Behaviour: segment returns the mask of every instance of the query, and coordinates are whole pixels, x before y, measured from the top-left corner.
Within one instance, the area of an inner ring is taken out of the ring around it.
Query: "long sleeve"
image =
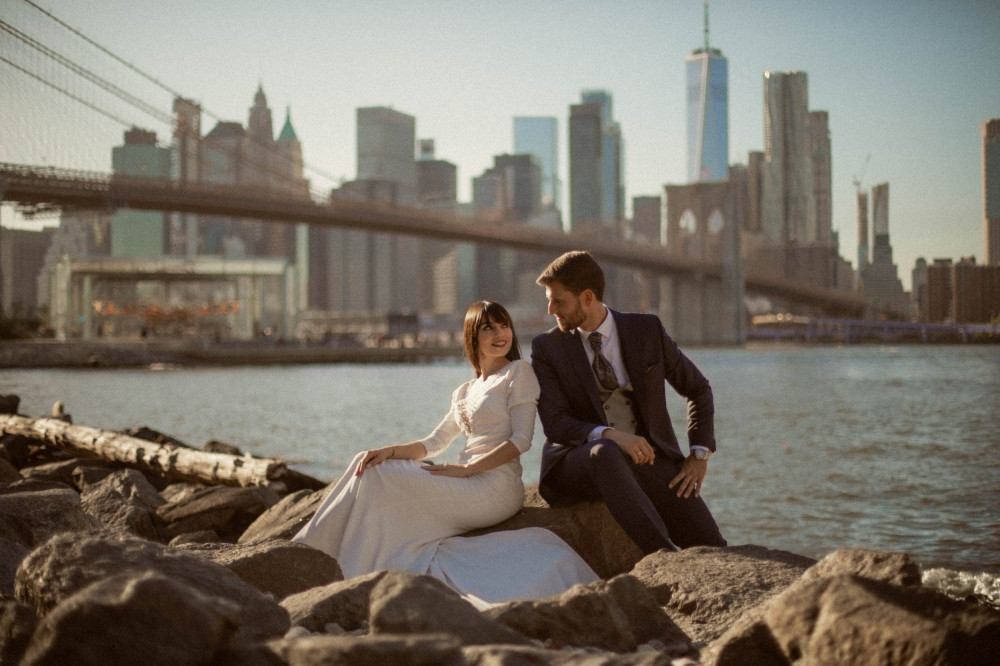
[[[508,410],[511,421],[511,433],[510,440],[522,454],[530,449],[534,433],[537,407],[540,391],[539,383],[530,364],[526,361],[516,361],[516,365],[512,370],[512,380],[508,390]]]
[[[460,433],[456,408],[459,389],[456,389],[452,396],[450,409],[445,416],[428,436],[420,440],[425,447],[427,457],[433,457],[439,455],[446,450],[451,443]]]
[[[711,451],[716,451],[716,443],[714,435],[714,397],[709,381],[689,358],[683,353],[661,326],[660,331],[664,359],[665,379],[687,402],[687,434],[689,446],[703,447]]]

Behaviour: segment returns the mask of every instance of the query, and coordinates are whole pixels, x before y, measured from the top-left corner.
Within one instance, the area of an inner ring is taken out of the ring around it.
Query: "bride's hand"
[[[431,474],[459,478],[463,478],[471,476],[476,473],[471,467],[464,465],[445,463],[441,464],[423,465],[422,468]]]
[[[355,475],[359,477],[363,474],[365,470],[380,464],[390,459],[394,459],[396,447],[385,447],[383,448],[367,451],[355,471]]]

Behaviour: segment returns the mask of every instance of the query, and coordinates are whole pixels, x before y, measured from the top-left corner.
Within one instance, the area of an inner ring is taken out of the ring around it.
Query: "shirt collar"
[[[598,332],[602,334],[602,340],[610,337],[614,329],[614,322],[611,310],[605,305],[606,315],[603,321],[596,330]],[[591,331],[587,331],[581,328],[577,328],[577,332],[581,337],[586,338],[593,332]]]

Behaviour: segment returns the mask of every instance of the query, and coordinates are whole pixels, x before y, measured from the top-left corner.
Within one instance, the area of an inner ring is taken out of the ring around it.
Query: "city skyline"
[[[355,178],[356,108],[386,105],[415,117],[417,138],[434,138],[438,157],[458,165],[459,199],[469,201],[471,180],[490,166],[495,155],[513,152],[512,117],[549,115],[559,119],[560,175],[567,182],[568,110],[586,89],[607,89],[613,96],[624,145],[625,198],[663,194],[663,185],[686,183],[685,56],[703,44],[702,1],[593,3],[583,6],[568,2],[506,2],[503,10],[457,2],[394,2],[336,7],[314,1],[279,7],[251,0],[236,9],[183,1],[168,4],[111,1],[98,6],[54,0],[43,7],[107,48],[228,120],[244,123],[259,84],[278,118],[288,106],[307,164],[346,181]],[[716,1],[710,7],[711,46],[722,50],[729,63],[730,163],[746,163],[748,151],[763,149],[763,70],[799,70],[808,73],[810,109],[829,111],[833,165],[833,229],[839,233],[841,255],[855,263],[858,250],[854,182],[870,154],[862,189],[884,182],[893,184],[892,241],[901,278],[909,288],[909,273],[916,258],[983,256],[981,121],[1000,115],[1000,69],[992,65],[1000,38],[1000,9],[992,3],[891,2],[877,7],[851,1],[837,6],[780,0],[763,8]],[[110,138],[102,149],[96,137],[89,144],[109,170],[111,147],[120,143],[121,129],[104,122]],[[9,0],[7,5],[36,22],[47,20],[34,9]],[[135,124],[156,131],[161,145],[169,143],[169,132],[138,117]],[[567,218],[568,187],[563,187],[561,209]],[[0,66],[3,81],[14,79],[11,69]],[[203,117],[203,129],[210,130],[215,121]]]

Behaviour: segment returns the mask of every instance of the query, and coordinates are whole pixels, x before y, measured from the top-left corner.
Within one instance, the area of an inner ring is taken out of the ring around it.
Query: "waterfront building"
[[[1000,117],[982,122],[983,162],[983,183],[985,264],[990,265],[1000,265]]]
[[[708,2],[704,7],[704,46],[685,57],[687,93],[687,137],[688,183],[722,180],[726,179],[728,166],[728,62],[720,50],[711,48],[709,44],[708,15]]]
[[[46,227],[40,230],[14,229],[0,226],[0,307],[0,315],[11,317],[33,317],[40,314],[45,310],[40,306],[46,299],[42,298],[40,278],[45,262],[46,254],[52,243],[57,230],[51,227]]]
[[[898,277],[897,267],[893,262],[893,256],[889,233],[889,183],[882,183],[872,188],[872,220],[873,242],[871,262],[862,275],[863,293],[867,303],[878,311],[901,317],[907,314],[908,300]]]
[[[786,72],[764,71],[764,131],[765,151],[763,177],[762,225],[764,234],[769,241],[781,245],[791,243],[804,244],[815,240],[815,207],[811,149],[812,143],[812,127],[809,119],[807,77],[805,72]]]
[[[111,255],[117,257],[158,257],[164,254],[167,230],[167,217],[164,212],[120,208],[113,213],[111,221]],[[117,175],[168,179],[171,171],[171,154],[168,148],[157,146],[155,133],[134,127],[124,133],[124,145],[112,148],[112,172]]]
[[[813,221],[815,227],[807,232],[809,242],[820,244],[829,244],[833,242],[832,219],[832,168],[831,145],[829,126],[829,115],[826,110],[809,111],[810,131],[810,153],[812,161],[813,187],[813,199],[815,210]]]
[[[858,244],[857,269],[859,275],[863,275],[870,262],[869,227],[868,212],[868,192],[859,189],[856,196],[857,206],[857,234]]]
[[[624,194],[621,163],[622,143],[620,126],[613,119],[611,94],[607,91],[589,90],[581,93],[581,103],[570,107],[569,135],[570,151],[570,225],[573,232],[603,232],[618,235],[617,227],[624,217]]]
[[[541,171],[541,207],[547,209],[560,209],[560,183],[558,165],[558,120],[554,117],[541,117],[517,116],[513,118],[514,154],[529,154],[534,157]]]

